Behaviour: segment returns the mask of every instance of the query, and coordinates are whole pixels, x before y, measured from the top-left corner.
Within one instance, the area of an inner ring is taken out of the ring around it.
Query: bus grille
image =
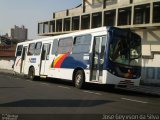
[[[120,80],[119,85],[123,85],[127,86],[131,85],[132,87],[134,84],[135,83],[129,80],[123,80],[125,81],[121,81]]]

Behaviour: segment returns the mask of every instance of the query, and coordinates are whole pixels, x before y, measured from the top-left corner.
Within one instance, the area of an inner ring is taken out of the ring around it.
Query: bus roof
[[[21,42],[17,44],[19,45],[24,44],[28,44],[34,42],[43,41],[47,40],[56,39],[64,37],[77,36],[78,35],[89,34],[97,32],[105,31],[110,28],[112,27],[100,27],[98,28],[97,28],[86,30],[79,31],[67,34],[60,35],[49,37],[42,38],[29,41]]]

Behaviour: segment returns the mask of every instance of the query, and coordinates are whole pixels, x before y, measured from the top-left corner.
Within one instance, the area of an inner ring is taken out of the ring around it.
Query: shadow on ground
[[[144,97],[148,98],[148,97],[152,98],[151,97],[155,98],[159,98],[159,96],[157,95],[144,93],[137,91],[129,91],[126,89],[127,90],[119,88],[118,87],[114,88],[112,86],[104,85],[91,84],[87,83],[84,87],[83,89],[86,90],[97,91],[104,92],[113,93],[111,94],[126,95],[131,96]],[[43,79],[39,81],[43,82],[47,82],[51,83],[56,84],[60,85],[59,84],[68,86],[73,87],[74,87],[72,82],[70,81],[58,79],[53,79],[49,78],[51,79],[47,79],[47,81],[46,80],[44,81]]]
[[[114,102],[115,101],[103,100],[78,100],[80,99],[75,100],[63,99],[64,100],[58,99],[54,100],[50,100],[34,99],[33,100],[31,99],[27,100],[24,100],[13,102],[1,104],[0,103],[0,107],[92,107],[105,104],[108,103]]]

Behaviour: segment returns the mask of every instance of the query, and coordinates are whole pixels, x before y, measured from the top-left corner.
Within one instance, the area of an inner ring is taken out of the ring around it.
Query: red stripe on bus
[[[69,54],[67,54],[69,53],[65,54],[61,57],[61,60],[60,58],[56,64],[55,64],[54,68],[61,68],[61,66],[63,62]]]

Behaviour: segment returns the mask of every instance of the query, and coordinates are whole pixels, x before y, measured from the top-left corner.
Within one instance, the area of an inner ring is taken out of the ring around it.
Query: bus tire
[[[28,74],[28,78],[31,80],[35,80],[35,71],[34,67],[31,67],[29,70]]]
[[[74,84],[76,88],[81,89],[84,85],[84,80],[85,82],[84,78],[85,80],[84,72],[82,70],[78,70],[75,75],[74,80]]]

